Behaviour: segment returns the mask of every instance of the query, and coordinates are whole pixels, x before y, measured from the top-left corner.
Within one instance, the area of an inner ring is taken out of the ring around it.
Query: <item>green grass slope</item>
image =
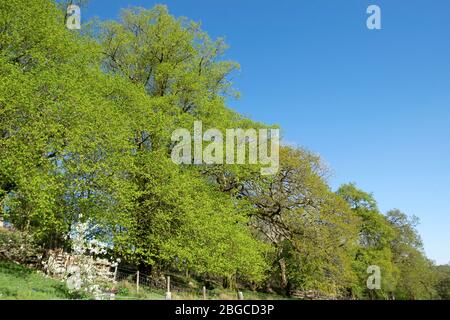
[[[10,262],[4,261],[0,261],[0,300],[45,300],[66,299],[70,298],[66,288],[65,284],[59,281],[49,278],[42,274],[32,269]]]

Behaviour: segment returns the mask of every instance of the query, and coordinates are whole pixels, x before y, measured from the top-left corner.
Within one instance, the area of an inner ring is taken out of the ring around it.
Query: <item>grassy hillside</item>
[[[66,299],[70,298],[64,283],[47,277],[43,274],[29,268],[13,263],[4,261],[0,261],[0,299],[3,300],[7,299],[18,300],[43,300]]]

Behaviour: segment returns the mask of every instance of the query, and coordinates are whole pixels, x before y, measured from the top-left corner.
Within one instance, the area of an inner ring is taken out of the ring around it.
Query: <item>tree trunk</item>
[[[287,293],[288,294],[287,290],[288,288],[288,282],[286,270],[286,263],[284,258],[281,258],[279,261],[281,279],[281,289]]]

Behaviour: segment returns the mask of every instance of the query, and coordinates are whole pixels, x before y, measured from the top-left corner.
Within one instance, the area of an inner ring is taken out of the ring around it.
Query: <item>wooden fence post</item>
[[[170,276],[167,276],[167,291],[165,297],[166,300],[171,300],[172,298],[171,292],[170,289]]]
[[[139,286],[140,276],[139,271],[138,269],[136,276],[136,291],[139,292]]]
[[[116,264],[114,271],[114,282],[118,281],[117,280],[117,275],[118,267]]]
[[[203,300],[207,300],[206,292],[206,288],[204,285],[202,290],[203,296]]]
[[[238,294],[238,300],[244,300],[244,298],[243,293],[239,291]]]

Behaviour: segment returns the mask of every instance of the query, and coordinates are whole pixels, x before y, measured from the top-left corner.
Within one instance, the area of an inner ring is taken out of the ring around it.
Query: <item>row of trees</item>
[[[155,274],[170,270],[187,271],[206,282],[221,279],[226,286],[244,285],[291,294],[296,290],[315,290],[334,297],[419,299],[426,298],[449,298],[449,267],[437,267],[425,257],[419,236],[415,228],[417,221],[396,210],[381,215],[374,198],[350,183],[333,192],[327,184],[328,171],[318,156],[300,148],[281,146],[279,173],[273,176],[261,176],[258,165],[214,165],[178,166],[171,161],[171,134],[176,128],[192,128],[194,121],[202,120],[204,126],[219,128],[266,128],[270,126],[252,121],[226,107],[226,98],[236,94],[228,78],[240,65],[224,59],[225,45],[223,39],[213,40],[195,23],[183,18],[173,18],[163,5],[149,10],[136,8],[123,11],[121,21],[89,22],[80,33],[67,30],[64,23],[65,13],[51,0],[11,0],[0,2],[0,215],[18,229],[32,234],[43,247],[72,249],[68,234],[76,223],[93,221],[97,227],[91,230],[92,236],[109,243],[110,255]],[[373,292],[366,287],[366,268],[376,264],[382,269],[382,288]]]

